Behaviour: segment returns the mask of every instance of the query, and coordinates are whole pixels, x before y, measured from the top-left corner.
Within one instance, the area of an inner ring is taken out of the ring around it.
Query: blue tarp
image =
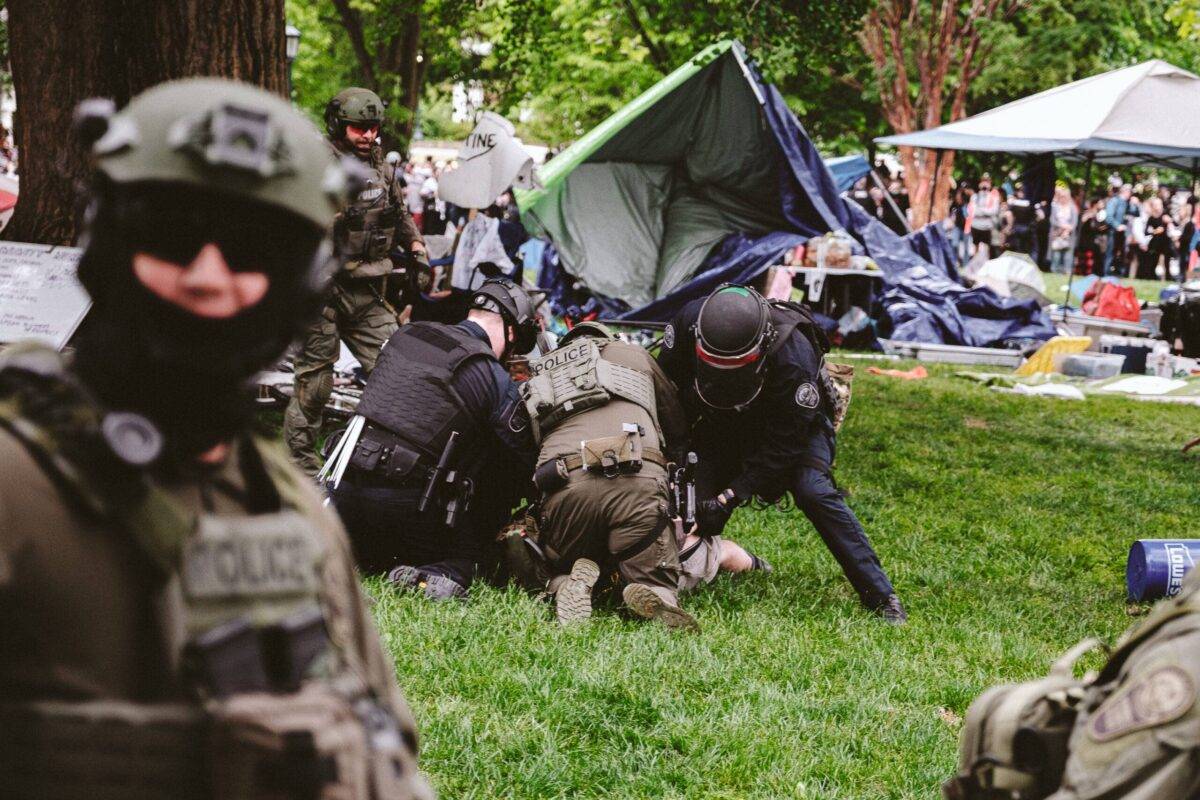
[[[1007,339],[1048,339],[1056,333],[1049,319],[1035,302],[1002,298],[987,288],[968,289],[959,283],[953,252],[939,226],[929,226],[904,238],[894,233],[855,203],[840,196],[839,186],[804,130],[775,87],[765,82],[750,63],[744,73],[761,102],[762,112],[777,149],[780,214],[792,228],[756,236],[739,233],[728,235],[714,248],[692,278],[649,304],[633,310],[617,299],[590,298],[559,268],[549,249],[539,271],[539,285],[550,289],[550,302],[557,312],[599,311],[601,316],[649,322],[667,322],[683,305],[727,281],[745,283],[754,279],[788,250],[816,235],[839,230],[848,232],[880,267],[886,286],[879,326],[882,335],[901,340],[976,346],[999,345]]]
[[[871,166],[865,157],[861,155],[848,155],[826,159],[824,162],[834,179],[838,192],[844,192],[850,189],[860,179],[870,173]]]

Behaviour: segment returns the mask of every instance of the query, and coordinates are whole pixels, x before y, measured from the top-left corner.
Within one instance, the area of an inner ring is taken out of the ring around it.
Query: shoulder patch
[[[663,333],[662,344],[663,348],[668,349],[673,349],[675,342],[675,330],[673,324],[668,323]]]
[[[818,406],[820,397],[816,385],[811,382],[807,382],[800,385],[797,389],[795,395],[795,401],[798,406],[809,409],[814,409]]]
[[[1117,692],[1103,703],[1088,723],[1088,735],[1096,742],[1106,742],[1135,731],[1157,726],[1176,720],[1189,710],[1196,702],[1196,686],[1190,675],[1179,666],[1167,665],[1153,670]]]

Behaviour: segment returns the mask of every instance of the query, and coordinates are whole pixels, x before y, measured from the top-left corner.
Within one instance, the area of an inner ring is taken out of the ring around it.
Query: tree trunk
[[[70,244],[78,235],[88,163],[87,154],[70,129],[74,106],[88,97],[109,97],[121,106],[139,92],[162,81],[189,76],[211,75],[235,78],[287,95],[283,0],[7,0],[11,63],[17,106],[14,123],[14,139],[19,148],[21,189],[14,215],[2,233],[5,239],[52,244]]]

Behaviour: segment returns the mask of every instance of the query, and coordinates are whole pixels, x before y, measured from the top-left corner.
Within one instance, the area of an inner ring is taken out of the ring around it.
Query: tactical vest
[[[337,243],[345,261],[344,270],[353,277],[361,278],[376,277],[389,274],[393,269],[389,256],[396,242],[396,231],[401,222],[404,211],[402,199],[395,194],[395,166],[381,159],[377,153],[373,153],[368,168],[370,173],[365,185],[339,215],[335,228]]]
[[[1178,718],[1196,702],[1191,677],[1184,674],[1143,676],[1157,687],[1140,709],[1129,691],[1120,698],[1124,668],[1138,650],[1200,630],[1200,573],[1190,575],[1181,594],[1157,604],[1147,618],[1124,634],[1098,675],[1086,680],[1074,678],[1071,668],[1077,657],[1100,644],[1092,638],[1075,646],[1055,664],[1048,677],[1030,682],[993,687],[974,701],[965,718],[961,735],[958,773],[942,786],[946,800],[1038,800],[1051,796],[1071,796],[1088,782],[1081,796],[1114,796],[1100,786],[1113,775],[1090,775],[1085,767],[1072,768],[1071,754],[1080,736],[1119,734],[1122,724],[1131,732],[1175,722],[1189,724]],[[1136,777],[1147,764],[1133,760],[1122,765],[1108,758],[1098,768],[1117,770],[1121,777]],[[1171,717],[1169,704],[1175,698],[1187,702]],[[1106,701],[1111,699],[1122,700],[1110,709]],[[1166,749],[1178,753],[1177,742]],[[1190,697],[1181,689],[1185,687],[1193,689]]]
[[[0,706],[0,767],[7,797],[260,798],[283,796],[397,798],[413,797],[412,776],[395,772],[403,743],[397,720],[370,696],[359,658],[339,625],[323,582],[325,539],[312,519],[322,511],[305,494],[282,454],[259,442],[242,443],[281,499],[278,512],[249,515],[214,515],[191,510],[159,486],[148,472],[117,457],[104,433],[113,419],[67,371],[57,353],[41,346],[17,345],[0,357],[0,425],[21,442],[77,511],[131,537],[162,580],[166,597],[159,627],[178,633],[173,658],[182,695],[178,702],[145,703],[117,700],[78,702],[38,701]]]
[[[453,376],[464,363],[475,358],[496,359],[491,347],[459,327],[427,322],[416,322],[400,328],[383,348],[357,408],[357,413],[375,425],[383,427],[412,447],[428,466],[437,461],[453,431],[457,431],[464,440],[457,459],[461,464],[469,456],[478,422],[471,417],[453,386]]]
[[[783,347],[793,331],[799,331],[806,339],[819,359],[818,380],[821,408],[835,426],[839,426],[845,415],[845,407],[849,401],[849,391],[838,387],[831,376],[825,360],[825,355],[830,349],[829,340],[812,315],[811,311],[803,305],[789,301],[770,300],[771,322],[777,332],[767,354],[773,354]]]
[[[657,406],[652,378],[644,372],[605,360],[595,337],[586,336],[570,342],[530,363],[531,378],[521,385],[521,393],[532,423],[532,431],[536,442],[540,445],[542,438],[571,416],[604,405],[617,398],[636,404],[649,414],[658,430]]]

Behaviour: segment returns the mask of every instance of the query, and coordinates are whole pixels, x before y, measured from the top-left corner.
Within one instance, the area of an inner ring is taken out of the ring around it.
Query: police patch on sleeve
[[[663,333],[662,346],[666,349],[673,349],[675,342],[675,330],[672,324],[668,323]]]
[[[1088,723],[1089,737],[1098,742],[1107,742],[1134,731],[1157,726],[1174,721],[1185,714],[1195,703],[1197,698],[1195,682],[1183,668],[1173,665],[1166,665],[1153,670],[1117,692],[1103,703]]]
[[[819,403],[819,393],[815,384],[811,382],[806,382],[798,387],[795,394],[795,403],[802,408],[811,409],[815,409]]]

